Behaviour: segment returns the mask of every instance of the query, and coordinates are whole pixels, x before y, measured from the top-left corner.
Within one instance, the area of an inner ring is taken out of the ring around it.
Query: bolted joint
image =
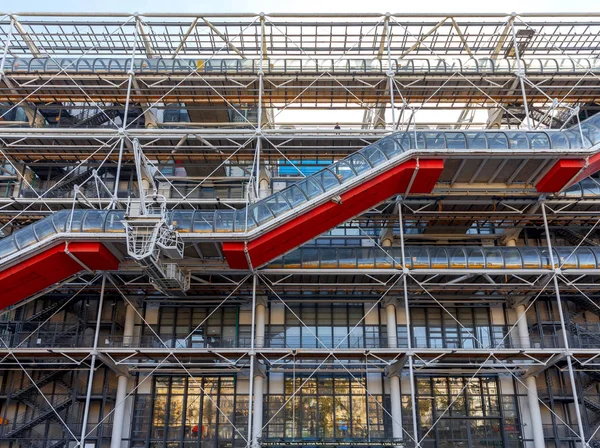
[[[519,78],[524,78],[525,76],[525,72],[523,68],[520,68],[515,71],[515,76],[517,76]]]
[[[562,273],[562,268],[558,267],[554,269],[555,274],[557,275],[561,275]]]
[[[388,78],[392,78],[396,75],[395,74],[393,70],[389,70],[387,71],[386,72],[386,76],[390,77]]]

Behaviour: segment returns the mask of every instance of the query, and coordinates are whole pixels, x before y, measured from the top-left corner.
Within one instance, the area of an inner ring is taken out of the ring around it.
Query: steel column
[[[106,282],[106,276],[103,274],[99,299],[97,315],[95,332],[90,365],[84,411],[82,423],[81,438],[79,444],[81,448],[85,448],[85,440],[87,433],[87,424],[91,399],[91,395],[93,386],[94,373],[96,360],[98,352],[98,343],[102,313]]]
[[[581,413],[580,406],[572,362],[572,354],[570,350],[569,340],[564,315],[560,293],[560,288],[558,282],[558,275],[561,271],[560,265],[555,264],[549,229],[546,211],[546,207],[543,202],[541,207],[543,218],[551,266],[556,271],[553,275],[553,281],[560,321],[568,368],[569,375],[572,386],[572,390],[575,410],[579,433],[580,441],[582,448],[586,448],[585,436]]]

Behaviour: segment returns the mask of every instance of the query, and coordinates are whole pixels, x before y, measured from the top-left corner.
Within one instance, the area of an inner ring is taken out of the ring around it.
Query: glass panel
[[[124,219],[125,211],[110,211],[105,219],[104,228],[106,232],[112,233],[123,232],[125,231]]]
[[[412,267],[415,269],[426,269],[430,268],[430,257],[428,252],[426,248],[413,247],[411,250],[411,255]]]
[[[14,236],[17,245],[20,250],[37,242],[32,226],[28,226],[16,232]]]
[[[103,232],[104,220],[106,212],[104,211],[96,211],[92,210],[87,213],[83,222],[82,229],[83,232]]]
[[[192,221],[194,217],[194,211],[174,211],[171,216],[171,223],[175,229],[182,233],[188,233],[192,231]]]
[[[562,133],[560,132],[552,132],[551,134],[550,132],[550,137],[553,150],[554,149],[569,149],[569,142],[568,138]]]
[[[425,132],[426,148],[429,149],[442,149],[446,148],[446,143],[445,138],[443,133],[439,132]]]
[[[224,210],[222,211],[218,210],[215,214],[215,232],[220,233],[233,232],[234,218],[235,210]]]
[[[204,212],[196,211],[194,214],[192,231],[195,233],[213,233],[213,226],[214,212]]]
[[[342,160],[335,163],[329,168],[335,175],[341,183],[345,182],[356,176],[355,172],[354,172],[349,164],[346,161]]]
[[[448,149],[466,149],[466,139],[464,133],[446,133],[446,144]]]
[[[12,237],[5,237],[4,239],[0,240],[0,259],[4,257],[6,257],[13,253],[18,251],[18,249],[16,245],[15,244],[14,236],[10,236]]]
[[[568,269],[572,269],[577,268],[578,262],[576,253],[570,248],[562,248],[560,247],[555,249],[558,255],[559,259],[557,260],[562,267]]]
[[[506,135],[508,136],[509,146],[512,149],[529,149],[529,142],[526,133],[522,132],[508,132]]]
[[[371,168],[370,164],[367,161],[362,155],[358,154],[353,154],[355,155],[350,156],[347,160],[349,164],[357,174],[359,174]]]
[[[67,227],[68,227],[67,231],[76,232],[81,232],[81,226],[84,216],[87,211],[85,210],[74,210],[67,218]]]
[[[260,225],[270,220],[274,217],[268,207],[262,202],[257,202],[256,204],[249,206],[248,210],[248,214],[254,218],[258,225]]]
[[[379,150],[375,145],[369,146],[362,152],[372,166],[376,166],[386,161],[387,159],[383,152]]]
[[[523,247],[518,248],[521,253],[522,258],[523,262],[523,267],[527,269],[540,269],[541,265],[539,254],[537,250],[533,248]]]
[[[48,237],[57,233],[52,222],[52,217],[47,217],[37,222],[33,225],[34,227],[35,233],[38,239],[38,240],[42,240]]]
[[[488,149],[488,145],[486,135],[481,132],[476,133],[466,133],[467,138],[468,148],[473,149]]]
[[[455,269],[459,269],[466,268],[466,258],[465,251],[459,247],[455,249],[449,249],[450,255],[450,268]]]
[[[487,269],[500,269],[504,268],[504,261],[500,250],[496,248],[484,248],[485,255],[486,259]]]
[[[482,250],[478,248],[466,248],[468,260],[468,268],[472,269],[473,268],[484,268],[484,259]]]
[[[65,232],[68,216],[70,215],[70,211],[66,210],[62,210],[52,216],[52,220],[55,228],[56,228],[59,233]]]
[[[386,137],[378,142],[376,145],[385,155],[389,159],[390,159],[398,155],[403,151],[399,144],[395,139],[390,137]]]
[[[491,132],[486,134],[488,142],[489,149],[508,149],[508,139],[504,133]]]
[[[281,192],[287,202],[293,207],[295,207],[307,201],[307,197],[305,195],[297,186],[294,185],[288,188],[287,188]]]
[[[278,216],[291,209],[290,205],[286,201],[281,193],[278,193],[271,196],[264,201],[274,215]]]
[[[329,170],[325,169],[315,174],[314,176],[317,180],[323,187],[327,191],[340,185],[340,183],[335,175]]]
[[[587,248],[579,247],[576,252],[576,256],[579,263],[579,269],[595,269],[597,265],[596,258],[591,248]]]
[[[522,263],[520,253],[517,248],[505,248],[503,252],[505,267],[508,269],[519,269],[522,267]]]
[[[306,179],[297,184],[297,186],[301,191],[309,200],[323,193],[322,187],[318,184],[311,178],[306,178]]]
[[[539,133],[528,133],[527,135],[529,139],[531,148],[534,149],[550,149],[550,144],[548,136],[544,133]]]
[[[431,268],[438,269],[443,269],[448,268],[448,256],[446,250],[443,248],[430,248],[429,250],[431,258]]]

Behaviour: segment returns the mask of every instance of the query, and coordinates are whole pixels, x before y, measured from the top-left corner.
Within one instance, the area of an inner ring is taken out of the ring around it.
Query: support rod
[[[81,438],[79,444],[81,448],[85,448],[85,439],[87,431],[87,425],[93,385],[95,365],[98,352],[98,343],[102,313],[106,282],[106,276],[103,274],[97,314],[96,325],[89,372],[86,396],[84,411],[82,422]]]

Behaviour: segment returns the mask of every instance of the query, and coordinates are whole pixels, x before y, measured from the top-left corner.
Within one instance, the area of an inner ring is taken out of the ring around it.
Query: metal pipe
[[[408,269],[405,265],[406,256],[405,252],[404,235],[402,208],[402,202],[401,198],[398,202],[399,231],[400,235],[402,264],[403,270],[403,292],[405,313],[407,341],[407,353],[409,368],[409,376],[411,403],[413,435],[415,447],[420,447],[417,421],[416,398],[416,394],[413,367],[412,337],[410,327],[410,314],[408,288],[407,283]]]
[[[526,93],[524,85],[523,77],[525,76],[524,71],[522,68],[522,63],[520,57],[514,24],[514,19],[511,24],[511,30],[513,38],[513,43],[518,67],[518,71],[517,75],[519,79],[521,89],[523,98],[526,117],[527,126],[528,130],[531,130],[531,125]]]
[[[554,257],[552,247],[548,223],[544,202],[541,207],[543,218],[551,266],[556,269],[553,275],[553,280],[562,333],[568,367],[569,376],[571,381],[575,412],[579,431],[579,435],[582,448],[586,448],[585,434],[582,419],[575,379],[572,363],[572,355],[570,349],[567,330],[562,305],[560,293],[560,289],[557,276],[560,271],[560,267],[555,267]]]
[[[402,418],[401,393],[399,372],[395,371],[389,375],[390,394],[392,423],[392,431],[394,439],[403,439]],[[396,306],[392,303],[388,303],[385,308],[386,314],[386,326],[388,338],[388,348],[392,349],[397,348],[397,331]]]
[[[247,443],[247,447],[249,448],[254,445],[254,439],[252,422],[253,418],[253,395],[254,375],[254,371],[256,359],[255,346],[256,309],[256,297],[257,275],[256,272],[253,276],[252,293],[252,307],[251,330],[251,334],[250,349],[248,353],[250,358],[249,388],[248,403],[248,423],[247,432],[248,436]]]
[[[111,439],[111,448],[121,448],[123,431],[125,424],[125,403],[129,379],[126,375],[119,375],[117,379],[117,390],[115,402],[115,407],[113,415],[113,425]],[[123,346],[133,346],[133,339],[135,324],[135,308],[130,304],[126,304],[126,314],[123,335]]]
[[[100,325],[102,317],[102,312],[106,282],[106,276],[103,274],[99,299],[95,333],[92,351],[91,350],[92,355],[90,365],[84,411],[82,423],[81,438],[79,443],[79,447],[84,448],[85,446],[85,439],[87,431],[87,424],[91,399],[91,395],[93,386],[94,372],[98,349],[97,351],[100,328]]]
[[[545,448],[545,443],[543,425],[537,388],[536,377],[532,375],[525,378],[524,384],[527,390],[527,399],[533,438],[534,448]],[[520,304],[515,307],[520,348],[527,349],[531,346],[528,326],[526,316],[526,305]]]
[[[123,122],[121,130],[119,153],[117,165],[117,171],[115,177],[114,197],[113,208],[115,207],[118,196],[118,192],[120,175],[124,148],[125,136],[125,130],[127,127],[127,121],[129,109],[130,99],[133,81],[135,75],[134,68],[134,64],[136,51],[136,47],[138,35],[138,27],[134,25],[134,37],[130,62],[130,69],[128,77],[128,82],[125,106],[123,116]]]

